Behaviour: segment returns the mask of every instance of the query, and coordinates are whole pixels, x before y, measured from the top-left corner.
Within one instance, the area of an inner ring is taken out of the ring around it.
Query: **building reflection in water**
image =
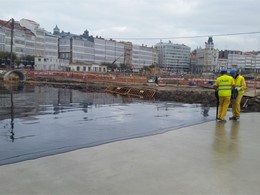
[[[14,122],[15,116],[15,111],[14,94],[17,92],[24,90],[24,84],[22,83],[15,83],[6,85],[3,86],[5,90],[4,91],[2,87],[1,90],[2,93],[3,91],[3,94],[10,95],[10,100],[8,97],[5,101],[6,107],[8,110],[10,109],[10,112],[7,113],[10,113],[10,128],[8,128],[8,139],[10,139],[12,143],[13,142],[17,139],[21,139],[27,137],[31,137],[35,135],[31,135],[16,137],[15,134],[15,120]],[[8,107],[9,103],[10,104],[10,108]],[[8,127],[9,125],[9,124],[5,126]]]

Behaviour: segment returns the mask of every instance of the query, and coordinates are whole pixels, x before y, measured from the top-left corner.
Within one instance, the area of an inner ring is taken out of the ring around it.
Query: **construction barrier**
[[[147,83],[147,79],[145,76],[123,75],[118,75],[101,73],[75,72],[52,71],[28,71],[25,75],[29,78],[51,78],[62,79],[79,80],[85,82],[89,82],[87,81],[94,82],[117,83],[141,84],[143,84]]]

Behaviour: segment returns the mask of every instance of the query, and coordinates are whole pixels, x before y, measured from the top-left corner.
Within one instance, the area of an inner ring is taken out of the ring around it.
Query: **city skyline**
[[[13,18],[18,21],[23,18],[35,21],[43,28],[47,31],[53,32],[53,28],[57,25],[61,30],[75,34],[81,34],[87,29],[90,35],[96,36],[100,36],[106,39],[114,39],[118,41],[129,41],[135,44],[141,45],[154,46],[161,41],[166,42],[170,40],[174,43],[187,45],[193,50],[200,47],[204,47],[208,36],[213,36],[215,48],[222,50],[227,50],[256,51],[260,50],[260,36],[259,21],[255,19],[260,16],[260,12],[256,9],[260,6],[260,1],[254,0],[247,1],[243,0],[234,1],[214,0],[211,1],[201,0],[192,1],[188,0],[163,0],[159,2],[152,0],[151,1],[145,0],[141,1],[135,0],[112,0],[108,1],[102,0],[87,0],[89,1],[78,0],[72,1],[68,0],[61,3],[48,0],[35,2],[31,0],[20,1],[16,0],[1,2],[1,6],[5,8],[0,12],[0,19],[7,20]],[[249,32],[255,32],[253,35]],[[237,34],[231,36],[230,34]]]

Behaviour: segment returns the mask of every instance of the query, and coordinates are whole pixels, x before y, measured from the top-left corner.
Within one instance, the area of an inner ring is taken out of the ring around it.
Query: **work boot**
[[[233,116],[228,119],[230,120],[238,120],[239,118],[240,117]]]
[[[218,122],[226,123],[225,122],[227,121],[224,119],[219,119]]]

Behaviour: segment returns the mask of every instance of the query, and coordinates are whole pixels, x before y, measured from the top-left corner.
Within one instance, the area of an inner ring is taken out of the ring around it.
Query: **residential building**
[[[46,32],[44,38],[44,57],[51,58],[58,58],[58,37],[50,33]]]
[[[60,34],[57,25],[54,29],[54,34],[59,37],[58,46],[58,50],[59,58],[64,59],[66,59],[70,61],[70,63],[92,64],[94,63],[94,56],[95,58],[94,51],[94,44],[93,37],[88,36],[88,31],[85,31],[83,35],[80,35],[72,34],[69,32],[63,32],[63,30]]]
[[[142,68],[146,66],[147,67],[152,66],[150,65],[155,65],[155,67],[158,63],[158,58],[157,49],[152,47],[148,47],[144,45],[141,46],[137,45],[133,45],[132,50],[132,70],[135,72],[139,72]]]
[[[118,42],[114,40],[107,40],[101,37],[98,37],[98,36],[94,38],[94,60],[95,64],[116,64],[118,67],[125,62],[124,43]]]
[[[45,55],[45,35],[46,31],[42,28],[39,26],[41,25],[36,22],[31,20],[25,19],[21,19],[20,21],[20,25],[27,28],[31,30],[35,36],[35,49],[34,56],[44,57]]]
[[[260,73],[260,54],[249,52],[247,53],[241,53],[237,54],[233,53],[228,55],[228,69],[233,69],[233,68],[237,69],[242,72],[253,72]]]
[[[189,72],[190,70],[190,47],[187,46],[183,44],[174,44],[170,41],[166,43],[161,42],[156,44],[156,48],[158,49],[158,63],[161,68],[168,71],[178,73]]]
[[[35,36],[33,32],[29,29],[20,25],[18,21],[14,21],[13,32],[13,37],[11,37],[11,32],[12,26],[11,21],[8,21],[0,20],[0,24],[2,27],[0,31],[0,51],[4,51],[9,52],[11,51],[11,39],[13,38],[12,52],[13,52],[19,57],[26,55],[29,55],[35,52]]]

